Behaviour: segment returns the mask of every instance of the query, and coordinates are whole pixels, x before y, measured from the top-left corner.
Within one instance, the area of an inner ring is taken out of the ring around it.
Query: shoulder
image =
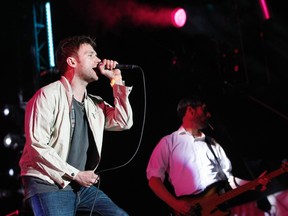
[[[45,106],[49,105],[49,106],[53,104],[53,103],[57,101],[62,91],[63,92],[64,92],[64,88],[60,81],[56,81],[54,82],[42,87],[36,91],[34,95],[29,100],[27,105],[29,104],[33,105],[40,104],[46,104]]]
[[[36,93],[37,94],[48,94],[54,92],[58,92],[59,90],[59,89],[63,88],[64,90],[64,87],[60,81],[58,80],[59,81],[55,81],[47,85],[40,88]]]
[[[205,137],[205,141],[210,144],[215,144],[215,139],[211,137],[206,135]]]
[[[173,133],[167,134],[165,135],[161,138],[159,143],[161,143],[161,144],[166,146],[171,145],[171,146],[175,145],[180,142],[181,138],[182,136],[183,138],[183,134],[179,133],[178,129],[177,131],[171,132]]]
[[[214,149],[215,149],[222,154],[225,154],[225,150],[224,149],[221,145],[215,138],[208,136],[205,137],[205,138],[207,145],[211,145],[213,148]]]
[[[216,139],[210,136],[207,136],[206,134],[205,138],[205,142],[206,140],[207,144],[218,146],[219,144],[216,140]]]
[[[88,98],[89,98],[96,104],[103,103],[104,101],[101,97],[96,95],[88,94]]]

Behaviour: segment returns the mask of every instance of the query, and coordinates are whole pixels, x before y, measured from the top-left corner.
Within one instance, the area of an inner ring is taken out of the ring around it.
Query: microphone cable
[[[134,68],[138,68],[141,72],[142,73],[143,85],[144,104],[143,111],[143,120],[141,128],[140,135],[137,148],[136,149],[134,153],[129,160],[121,165],[119,165],[115,167],[108,168],[100,171],[95,174],[99,175],[101,173],[117,169],[125,166],[131,162],[138,152],[142,141],[144,131],[146,116],[146,97],[146,89],[145,78],[144,73],[141,67],[137,66],[134,66]]]
[[[100,180],[101,182],[100,173],[118,169],[123,167],[130,163],[134,158],[138,152],[140,148],[141,142],[142,142],[145,125],[146,117],[146,109],[147,103],[146,90],[145,77],[144,72],[142,68],[136,65],[133,65],[133,69],[137,69],[137,68],[141,71],[143,82],[143,93],[144,99],[143,116],[143,120],[141,128],[140,135],[137,147],[134,153],[128,161],[120,165],[113,167],[101,170],[100,171],[96,173],[99,177],[98,184],[97,188],[100,189]],[[90,216],[92,216],[93,211],[97,197],[98,192],[97,190],[93,204],[93,205],[90,212]]]

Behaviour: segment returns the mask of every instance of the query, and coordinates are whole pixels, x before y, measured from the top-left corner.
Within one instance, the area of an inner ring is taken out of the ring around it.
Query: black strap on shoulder
[[[219,166],[220,166],[220,162],[219,162],[218,158],[217,158],[215,153],[211,146],[211,145],[215,145],[215,144],[212,138],[208,136],[206,136],[205,139],[207,145],[214,156]]]
[[[214,156],[216,161],[217,161],[219,167],[220,173],[221,171],[221,175],[223,179],[223,180],[228,182],[228,179],[226,175],[222,169],[221,165],[211,145],[215,145],[215,143],[214,139],[208,136],[206,136],[205,139],[207,145]]]

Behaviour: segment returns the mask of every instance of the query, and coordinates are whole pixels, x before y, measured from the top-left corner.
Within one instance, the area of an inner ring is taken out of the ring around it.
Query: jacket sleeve
[[[28,103],[26,107],[25,122],[25,126],[26,142],[21,159],[19,163],[21,170],[21,175],[26,175],[26,174],[39,177],[51,183],[55,182],[64,188],[77,174],[80,171],[65,162],[66,161],[69,145],[67,144],[69,141],[70,127],[60,127],[62,131],[59,131],[59,124],[69,124],[69,106],[59,102],[53,95],[41,90],[39,90]],[[57,119],[55,116],[57,112]]]
[[[133,115],[131,105],[128,97],[129,97],[131,90],[132,92],[132,87],[129,87],[115,84],[113,87],[114,105],[114,106],[111,105],[100,98],[95,96],[92,96],[94,103],[98,103],[97,104],[103,112],[105,116],[105,130],[113,131],[117,131],[126,130],[131,128],[133,124]]]

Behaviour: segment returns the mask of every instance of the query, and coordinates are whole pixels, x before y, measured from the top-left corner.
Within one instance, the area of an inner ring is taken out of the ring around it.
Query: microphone
[[[123,64],[117,64],[115,68],[116,69],[121,69],[119,70],[126,69],[134,69],[138,67],[137,65],[133,65]]]

